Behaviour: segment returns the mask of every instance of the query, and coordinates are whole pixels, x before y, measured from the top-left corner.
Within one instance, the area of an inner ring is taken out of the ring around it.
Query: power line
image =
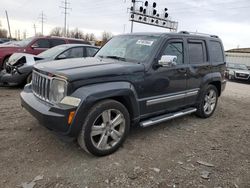
[[[68,11],[69,10],[71,10],[71,8],[69,8],[70,3],[66,0],[62,1],[62,6],[59,7],[61,8],[65,11],[63,12],[64,16],[64,36],[68,35],[67,34],[67,15],[69,14]]]

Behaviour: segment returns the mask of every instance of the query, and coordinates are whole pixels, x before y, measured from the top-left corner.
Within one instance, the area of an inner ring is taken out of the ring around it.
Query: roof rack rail
[[[205,34],[206,33],[193,32],[183,31],[178,32],[181,34],[188,34],[197,35],[206,36],[210,37],[219,38],[217,35]]]
[[[181,31],[177,33],[184,34],[191,34],[187,31]]]

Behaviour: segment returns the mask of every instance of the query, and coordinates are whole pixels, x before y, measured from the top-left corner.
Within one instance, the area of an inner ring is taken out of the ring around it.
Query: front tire
[[[203,118],[207,118],[213,115],[214,112],[217,106],[218,96],[218,92],[217,88],[213,85],[208,85],[204,91],[201,96],[201,100],[199,104],[197,106],[197,110],[196,115],[199,117]]]
[[[86,118],[81,131],[78,137],[78,142],[81,147],[86,151],[94,155],[99,156],[103,156],[108,155],[116,151],[124,142],[129,131],[130,125],[130,117],[128,112],[125,106],[117,101],[113,100],[105,100],[98,103],[91,108]]]
[[[33,73],[29,74],[26,80],[26,84],[30,84],[32,80],[32,74]]]
[[[2,70],[6,69],[6,66],[9,59],[9,57],[8,57],[4,59],[2,66]]]

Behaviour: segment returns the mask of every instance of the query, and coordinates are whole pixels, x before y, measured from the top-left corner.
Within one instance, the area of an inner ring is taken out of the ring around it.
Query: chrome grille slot
[[[33,69],[32,78],[32,86],[33,94],[39,98],[45,101],[49,102],[49,101],[50,95],[49,97],[50,90],[50,86],[52,78],[46,75],[40,73],[34,70]]]

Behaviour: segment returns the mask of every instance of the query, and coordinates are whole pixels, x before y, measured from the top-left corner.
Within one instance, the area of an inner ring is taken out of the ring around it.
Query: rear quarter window
[[[212,63],[223,62],[224,62],[224,57],[222,47],[220,42],[216,41],[210,41],[210,47],[211,61]]]

